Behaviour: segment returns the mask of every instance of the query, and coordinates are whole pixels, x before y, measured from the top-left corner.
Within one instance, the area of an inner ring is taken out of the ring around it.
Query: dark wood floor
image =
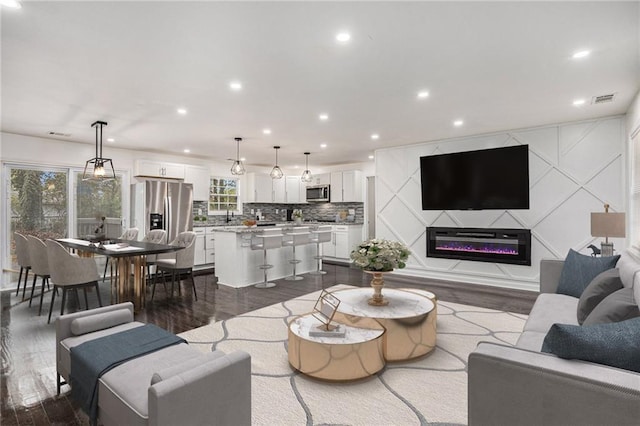
[[[1,346],[2,366],[0,381],[1,408],[0,421],[3,425],[59,425],[88,424],[87,418],[68,396],[68,388],[64,388],[60,396],[56,396],[55,373],[55,333],[53,324],[46,325],[46,314],[38,318],[36,301],[31,309],[12,291],[3,291],[0,295]],[[221,286],[217,288],[214,275],[203,270],[195,279],[198,297],[196,302],[190,287],[183,284],[181,297],[168,298],[161,284],[157,289],[154,301],[148,301],[147,308],[135,316],[137,320],[155,324],[174,333],[179,333],[299,296],[340,283],[362,286],[369,286],[370,276],[353,267],[327,264],[324,269],[329,273],[321,276],[305,275],[303,281],[278,280],[276,288],[258,289],[251,287],[237,289]],[[494,288],[469,284],[444,282],[418,278],[386,275],[385,287],[411,287],[428,289],[436,294],[440,300],[527,314],[537,294],[531,292]],[[50,296],[47,292],[42,311],[48,311]],[[109,290],[108,284],[104,284],[101,291],[107,301]],[[59,313],[60,298],[56,298],[54,317]],[[95,305],[94,294],[89,296],[90,307]]]

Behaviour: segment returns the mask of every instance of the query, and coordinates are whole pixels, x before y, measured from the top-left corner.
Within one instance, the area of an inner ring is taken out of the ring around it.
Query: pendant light
[[[278,151],[280,148],[280,146],[274,146],[273,148],[275,149],[276,153],[276,158],[275,165],[272,170],[271,169],[270,175],[272,179],[281,179],[283,176],[283,172],[279,166],[278,165]]]
[[[115,172],[111,159],[102,157],[102,128],[107,125],[107,122],[97,121],[90,126],[96,128],[96,148],[95,157],[87,161],[86,160],[82,181],[91,180],[105,180],[116,179]]]
[[[241,140],[242,142],[242,138],[238,137],[237,137],[233,139],[235,139],[237,146],[237,152],[236,159],[233,164],[231,168],[231,174],[234,175],[242,175],[245,173],[245,169],[243,164],[240,160],[239,151],[239,144]]]
[[[309,169],[308,162],[308,157],[310,154],[310,152],[305,152],[304,154],[306,157],[306,166],[304,172],[302,173],[301,180],[304,182],[311,182],[312,180],[312,175]]]

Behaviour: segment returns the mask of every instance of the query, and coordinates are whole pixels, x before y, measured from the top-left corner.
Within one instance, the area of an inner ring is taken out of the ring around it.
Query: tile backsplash
[[[358,202],[347,202],[345,203],[282,204],[270,203],[243,203],[243,215],[234,215],[231,219],[233,223],[240,223],[243,219],[255,218],[259,209],[261,213],[263,222],[280,222],[286,220],[286,209],[302,209],[303,219],[307,221],[339,221],[340,215],[348,217],[350,208],[354,211],[353,222],[358,223],[364,223],[364,203]],[[201,217],[207,216],[206,224],[204,221],[194,221],[194,225],[226,225],[226,215],[207,215],[207,202],[195,201],[193,204],[193,215]],[[204,213],[200,216],[199,212]]]

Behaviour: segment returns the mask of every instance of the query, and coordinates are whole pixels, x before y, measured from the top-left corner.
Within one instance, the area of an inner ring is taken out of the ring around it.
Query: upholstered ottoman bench
[[[249,425],[251,421],[251,367],[249,354],[241,351],[226,354],[220,351],[203,353],[184,343],[178,343],[121,363],[106,372],[97,381],[97,420],[103,425]],[[62,384],[70,383],[72,366],[71,359],[71,349],[86,342],[143,326],[145,324],[134,321],[132,303],[125,303],[61,316],[56,321],[56,361],[58,394]]]

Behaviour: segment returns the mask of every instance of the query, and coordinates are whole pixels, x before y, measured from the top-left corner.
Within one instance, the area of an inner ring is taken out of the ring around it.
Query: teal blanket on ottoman
[[[71,369],[70,374],[71,396],[81,404],[83,410],[89,415],[91,423],[95,425],[97,421],[98,389],[98,380],[105,373],[122,363],[129,360],[164,348],[173,345],[186,342],[177,336],[151,324],[146,325],[92,340],[71,348]]]

